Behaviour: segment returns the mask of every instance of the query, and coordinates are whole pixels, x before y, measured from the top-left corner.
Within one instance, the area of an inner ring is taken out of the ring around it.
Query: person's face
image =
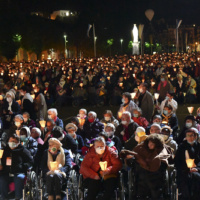
[[[153,133],[160,134],[160,129],[156,126],[151,126],[150,130],[150,134],[155,134]]]
[[[189,132],[187,133],[186,134],[186,140],[190,143],[194,142],[196,139],[196,137],[194,133],[193,132]]]
[[[88,119],[95,119],[93,115],[91,113],[89,114],[88,115]]]
[[[96,152],[100,155],[102,155],[103,154],[105,150],[105,146],[103,142],[95,142],[94,147]]]
[[[31,137],[35,139],[39,137],[39,135],[34,128],[31,130]]]
[[[110,127],[106,127],[105,130],[105,132],[112,132],[114,130]]]
[[[124,114],[122,114],[121,122],[122,121],[127,121],[128,124],[130,120],[130,119],[128,115]]]
[[[148,144],[148,148],[151,150],[155,149],[155,144],[153,142],[149,141]]]
[[[46,124],[47,130],[51,132],[53,129],[53,124],[51,122],[47,122],[47,126]]]
[[[111,114],[107,113],[105,115],[104,113],[104,118],[107,117],[112,117]]]
[[[85,115],[85,112],[82,110],[80,110],[79,113],[81,115]]]
[[[188,119],[187,118],[186,123],[192,123],[194,122],[190,119]]]
[[[169,94],[165,95],[170,98],[168,99],[172,99],[174,97]]]
[[[126,105],[129,101],[128,98],[124,96],[123,95],[124,102]]]
[[[20,125],[24,122],[19,118],[15,118],[15,123],[20,123]]]
[[[58,150],[58,146],[52,143],[49,143],[49,151],[53,154],[57,154]]]
[[[161,124],[161,119],[157,118],[156,117],[153,121],[153,123],[156,123]]]
[[[133,113],[134,116],[139,117],[140,115],[140,113],[136,110],[134,110]]]
[[[56,117],[55,113],[51,111],[48,111],[48,115],[52,117],[50,118],[54,120]]]
[[[27,122],[27,121],[29,118],[30,117],[26,114],[23,114],[24,121]]]

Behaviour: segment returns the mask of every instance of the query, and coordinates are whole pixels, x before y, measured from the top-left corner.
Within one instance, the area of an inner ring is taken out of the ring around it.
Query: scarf
[[[161,88],[161,84],[163,83],[163,87],[165,87],[166,86],[168,82],[166,81],[165,81],[161,83],[159,83],[158,88],[159,91]]]
[[[161,121],[166,121],[168,124],[170,117],[171,119],[172,115],[165,116],[167,115],[162,114],[163,120]]]
[[[12,111],[12,108],[11,108],[13,101],[9,102],[8,103],[8,110],[11,111]]]

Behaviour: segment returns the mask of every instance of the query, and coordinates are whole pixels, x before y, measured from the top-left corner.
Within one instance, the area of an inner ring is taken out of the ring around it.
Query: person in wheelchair
[[[187,130],[186,131],[186,138],[180,145],[177,151],[175,158],[175,166],[177,170],[177,181],[179,190],[181,194],[181,200],[197,200],[199,199],[200,179],[200,143],[197,142],[198,138],[198,130],[195,128],[191,128]],[[189,158],[194,160],[190,160],[191,163],[188,162]]]
[[[88,189],[88,191],[87,200],[95,200],[95,199],[102,187],[103,186],[105,191],[104,192],[103,200],[109,200],[111,199],[115,189],[116,188],[117,176],[122,167],[122,163],[119,158],[117,154],[111,149],[107,146],[105,141],[103,137],[99,137],[95,139],[94,144],[86,155],[82,163],[81,164],[80,172],[83,176],[84,180],[84,184]],[[102,170],[100,166],[101,162],[106,162],[108,167],[104,170]]]
[[[3,200],[4,199],[8,199],[9,185],[10,181],[9,177],[9,173],[13,175],[14,175],[15,193],[15,199],[21,199],[22,197],[22,192],[24,185],[25,175],[28,169],[33,166],[33,159],[30,152],[25,147],[20,144],[20,140],[18,136],[14,134],[9,138],[8,143],[9,144],[5,147],[1,161],[0,168],[0,192]]]
[[[46,183],[48,198],[48,200],[53,200],[55,195],[56,199],[56,200],[60,200],[61,198],[61,194],[63,186],[67,182],[67,178],[69,174],[69,172],[71,168],[72,158],[71,160],[70,154],[68,150],[62,148],[62,144],[59,140],[55,138],[51,138],[48,142],[49,144],[49,148],[44,152],[41,163],[41,169]]]
[[[136,177],[136,196],[140,198],[145,200],[146,196],[150,196],[152,200],[158,200],[162,199],[162,194],[163,182],[165,179],[165,175],[168,164],[168,158],[172,155],[169,155],[169,154],[165,148],[163,139],[157,134],[153,134],[149,136],[148,136],[145,141],[137,145],[133,150],[133,151],[126,150],[122,150],[121,152],[121,156],[126,158],[125,161],[128,165],[134,168],[134,173]]]

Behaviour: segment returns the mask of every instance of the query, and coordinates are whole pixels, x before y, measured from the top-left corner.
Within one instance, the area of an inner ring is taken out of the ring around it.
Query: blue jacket
[[[56,122],[55,120],[56,126],[61,126],[59,127],[64,128],[63,121],[61,118],[60,120],[57,116]]]

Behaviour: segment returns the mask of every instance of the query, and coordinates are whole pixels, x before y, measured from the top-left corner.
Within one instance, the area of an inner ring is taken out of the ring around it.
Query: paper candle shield
[[[21,100],[17,100],[16,102],[20,105],[21,105]]]
[[[105,162],[100,161],[99,164],[101,168],[102,171],[105,171],[107,168],[107,161],[103,161]]]
[[[35,86],[35,84],[32,84],[33,89]]]
[[[53,162],[54,161],[50,161],[50,165],[51,171],[54,171],[58,169],[58,165],[57,161]]]
[[[159,97],[159,93],[154,93],[154,98],[157,100]]]
[[[194,159],[186,159],[186,163],[188,168],[192,168],[194,165]]]
[[[139,132],[136,134],[140,137],[144,136],[145,135],[147,134],[144,132]]]
[[[194,107],[187,107],[189,113],[192,114],[192,113],[194,109]]]
[[[120,120],[122,116],[122,112],[118,112],[118,117]]]
[[[131,93],[131,98],[134,99],[136,95],[135,91],[134,93]]]
[[[16,133],[19,137],[20,135],[20,130],[16,130]]]
[[[44,128],[46,124],[46,121],[44,120],[43,120],[39,121],[39,122],[42,128],[43,127]]]
[[[34,100],[35,98],[35,94],[32,94],[31,96]]]
[[[79,122],[80,126],[83,126],[85,122],[85,119],[83,119],[79,118]]]
[[[0,160],[2,158],[4,151],[5,150],[0,149]]]
[[[1,94],[0,96],[0,100],[3,100],[3,96]]]

